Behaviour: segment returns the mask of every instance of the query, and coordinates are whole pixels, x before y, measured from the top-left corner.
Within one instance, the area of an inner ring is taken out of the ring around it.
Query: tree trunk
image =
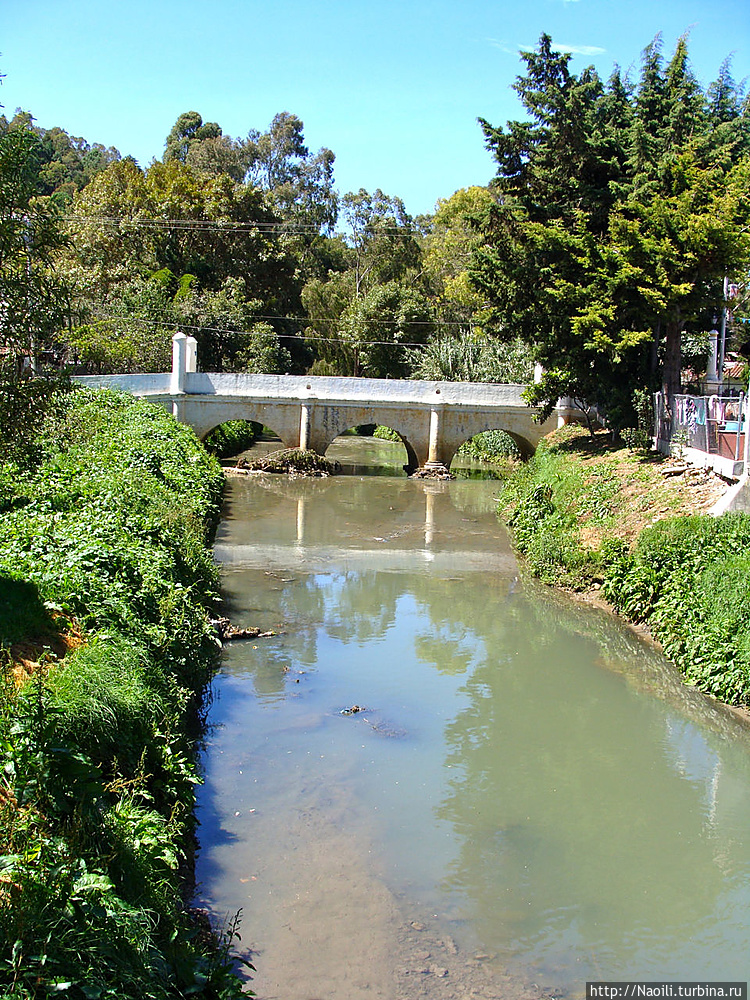
[[[662,383],[664,392],[669,396],[679,393],[681,386],[681,321],[669,321],[666,327],[666,344],[665,355],[662,373]]]

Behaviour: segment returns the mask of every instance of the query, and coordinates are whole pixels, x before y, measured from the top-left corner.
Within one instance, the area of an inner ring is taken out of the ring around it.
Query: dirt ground
[[[609,432],[599,432],[593,437],[583,428],[570,425],[550,436],[549,440],[581,465],[594,483],[598,468],[605,466],[617,477],[618,483],[616,535],[632,542],[643,528],[663,518],[682,515],[707,513],[733,484],[712,471],[689,466],[681,460],[663,456],[654,452],[645,453],[631,452],[627,447],[613,446]],[[583,522],[581,533],[582,543],[596,546],[608,530],[588,525]]]

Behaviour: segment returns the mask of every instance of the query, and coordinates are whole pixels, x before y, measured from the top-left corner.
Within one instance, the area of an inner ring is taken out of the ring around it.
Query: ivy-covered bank
[[[613,608],[632,622],[645,624],[690,684],[732,705],[749,705],[750,701],[750,515],[736,513],[715,517],[689,512],[710,507],[712,475],[696,472],[665,478],[661,457],[614,448],[602,434],[597,442],[571,428],[540,446],[535,456],[512,475],[501,495],[500,512],[510,527],[516,548],[523,554],[532,573],[548,583],[580,591],[596,590]]]
[[[192,918],[183,899],[190,876],[196,763],[194,746],[202,694],[215,666],[217,643],[207,615],[219,587],[208,544],[219,510],[222,473],[191,432],[161,409],[120,394],[77,391],[60,398],[28,465],[3,465],[0,474],[0,651],[3,683],[0,710],[0,996],[94,998],[240,997],[241,989],[228,956],[231,934],[217,938]]]

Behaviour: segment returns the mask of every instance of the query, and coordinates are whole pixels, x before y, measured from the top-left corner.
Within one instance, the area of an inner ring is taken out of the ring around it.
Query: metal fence
[[[748,417],[748,398],[743,391],[736,396],[707,396],[677,395],[665,397],[663,393],[657,393],[655,399],[656,435],[657,441],[670,442],[673,451],[679,448],[688,448],[735,461],[742,461],[745,451],[745,433]]]

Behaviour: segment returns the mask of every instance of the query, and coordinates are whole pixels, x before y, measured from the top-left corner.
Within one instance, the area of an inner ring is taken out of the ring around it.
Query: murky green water
[[[522,581],[492,503],[498,484],[486,481],[420,482],[401,477],[351,475],[322,480],[251,477],[231,481],[215,552],[223,567],[228,613],[235,622],[276,631],[277,635],[230,645],[210,716],[214,727],[205,756],[206,784],[200,794],[202,897],[219,913],[244,908],[244,939],[261,953],[288,915],[288,898],[320,873],[319,842],[332,841],[330,832],[305,846],[305,831],[345,831],[377,877],[404,904],[424,911],[468,953],[483,952],[521,978],[576,994],[589,979],[746,980],[750,966],[750,745],[747,728],[684,686],[661,657],[612,618]],[[324,920],[327,886],[323,884],[315,919]],[[382,455],[390,445],[369,442]]]

